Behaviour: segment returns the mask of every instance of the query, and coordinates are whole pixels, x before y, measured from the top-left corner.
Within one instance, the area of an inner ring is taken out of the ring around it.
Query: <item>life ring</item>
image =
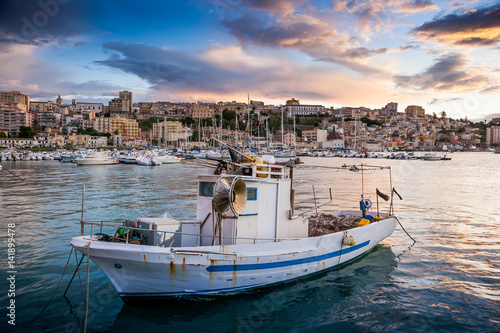
[[[372,206],[372,201],[369,199],[364,199],[364,203],[366,210],[369,210]]]

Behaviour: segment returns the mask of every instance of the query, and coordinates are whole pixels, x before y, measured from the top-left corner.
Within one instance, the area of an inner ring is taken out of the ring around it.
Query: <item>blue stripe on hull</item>
[[[206,268],[208,272],[235,271],[252,270],[267,269],[290,266],[307,263],[320,261],[340,256],[342,254],[346,254],[357,250],[369,245],[370,241],[365,241],[365,242],[336,251],[316,256],[305,258],[293,260],[277,262],[254,264],[232,265],[226,265],[210,266]]]

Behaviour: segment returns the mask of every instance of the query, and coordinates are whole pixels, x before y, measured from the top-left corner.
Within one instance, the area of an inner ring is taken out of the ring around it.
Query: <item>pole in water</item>
[[[312,186],[313,192],[314,202],[315,208],[317,205],[315,193],[315,188],[313,184]],[[316,207],[316,215],[318,215],[318,211]]]
[[[81,236],[83,236],[84,230],[84,223],[83,225],[84,217],[84,209],[85,191],[85,180],[83,183],[82,198],[82,202],[81,219]]]

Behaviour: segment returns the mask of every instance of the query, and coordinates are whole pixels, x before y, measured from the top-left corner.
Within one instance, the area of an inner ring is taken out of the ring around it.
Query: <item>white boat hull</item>
[[[74,162],[79,165],[106,165],[117,164],[118,162],[118,161],[110,159],[111,160],[93,160],[89,158],[85,158],[87,159],[75,159]]]
[[[88,255],[108,277],[120,295],[124,300],[166,297],[199,296],[234,294],[262,288],[319,273],[343,264],[365,254],[394,231],[397,222],[394,216],[386,219],[360,227],[327,235],[286,241],[243,245],[206,246],[173,248],[99,241],[91,240],[87,236],[73,237],[71,244],[82,253]],[[354,246],[343,245],[343,238],[345,234],[353,236],[356,241]]]
[[[173,164],[178,163],[183,159],[173,156],[160,156],[156,157],[156,159],[157,161],[162,163],[163,164]]]

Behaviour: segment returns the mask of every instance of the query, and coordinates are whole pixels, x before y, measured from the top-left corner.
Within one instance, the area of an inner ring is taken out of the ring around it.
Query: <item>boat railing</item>
[[[282,165],[272,164],[255,163],[251,163],[252,172],[252,176],[254,177],[267,178],[285,178],[286,176],[286,172],[285,174],[286,167]]]
[[[173,236],[178,235],[193,236],[197,237],[196,246],[199,246],[201,237],[205,237],[215,239],[219,239],[218,235],[210,236],[212,235],[204,235],[200,233],[188,233],[176,231],[160,230],[156,230],[131,226],[130,224],[135,222],[134,220],[85,220],[81,221],[81,236],[85,238],[85,225],[90,226],[90,235],[88,236],[90,241],[94,240],[92,236],[98,231],[98,234],[103,234],[103,229],[115,228],[116,231],[121,228],[126,229],[152,233],[162,234],[160,245],[165,248],[169,240],[170,242],[168,247],[171,247],[174,241]],[[271,241],[276,242],[298,240],[302,238],[269,238],[247,237],[236,237],[222,236],[223,242],[228,239],[233,240],[252,240],[255,245],[259,241]],[[130,237],[125,237],[121,239],[126,245],[130,243]],[[194,221],[184,221],[178,220],[179,224],[186,222],[192,223]],[[111,236],[112,240],[115,236]]]

